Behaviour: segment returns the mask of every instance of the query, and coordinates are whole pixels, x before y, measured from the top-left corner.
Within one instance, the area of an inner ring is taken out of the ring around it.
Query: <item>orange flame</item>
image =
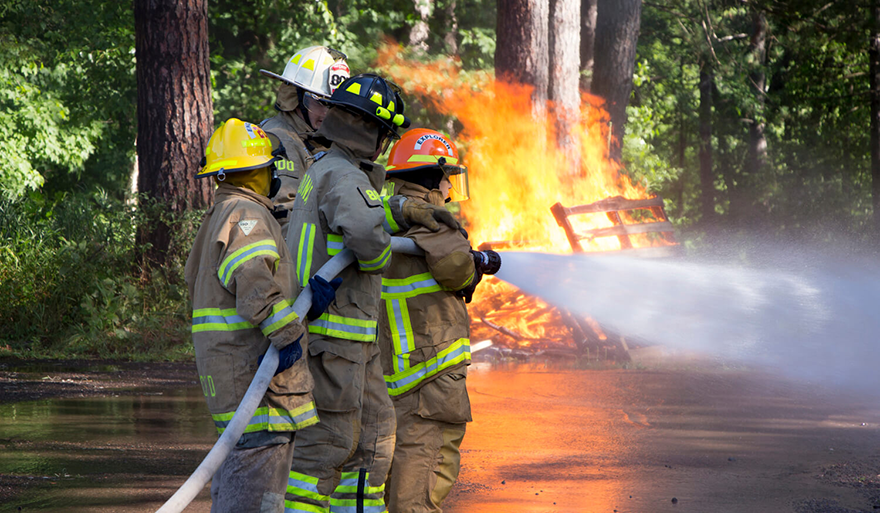
[[[567,237],[549,210],[557,201],[566,206],[586,204],[614,196],[636,199],[649,197],[645,190],[620,171],[619,165],[608,157],[609,135],[607,114],[601,98],[583,93],[581,113],[571,128],[570,139],[579,143],[574,162],[570,152],[562,151],[551,141],[556,141],[556,122],[551,115],[535,116],[531,98],[532,87],[498,81],[486,72],[464,72],[456,59],[446,57],[428,64],[406,59],[398,45],[386,43],[379,50],[376,68],[401,86],[410,101],[414,98],[433,111],[454,118],[462,127],[455,140],[469,169],[470,199],[460,205],[474,247],[486,241],[508,241],[515,247],[552,253],[569,253],[571,249]],[[481,284],[469,308],[473,320],[485,319],[508,328],[522,337],[507,336],[519,346],[533,345],[536,341],[567,340],[571,345],[571,335],[558,312],[536,298],[527,298],[513,288],[494,279],[487,279]],[[569,218],[577,230],[613,226],[607,216],[592,214]],[[586,251],[603,251],[621,249],[617,237],[599,237],[581,242]],[[474,339],[486,335],[497,339],[498,331],[473,321]],[[647,238],[640,238],[634,245],[650,244]],[[542,112],[553,113],[553,105],[548,104]]]

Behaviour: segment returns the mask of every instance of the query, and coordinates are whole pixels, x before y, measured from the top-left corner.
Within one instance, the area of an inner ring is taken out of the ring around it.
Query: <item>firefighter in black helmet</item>
[[[385,177],[385,169],[374,162],[401,128],[409,125],[398,88],[375,74],[361,74],[342,83],[328,101],[331,108],[315,136],[330,149],[310,167],[302,179],[292,209],[287,242],[296,263],[297,292],[301,291],[313,274],[333,256],[346,248],[354,253],[357,263],[340,272],[343,282],[327,312],[309,323],[309,366],[315,381],[315,402],[321,422],[298,432],[286,500],[287,511],[358,511],[378,513],[384,511],[384,483],[390,467],[395,435],[395,413],[385,384],[376,341],[381,288],[380,276],[391,261],[390,235],[418,223],[436,232],[441,222],[457,229],[457,221],[443,208],[397,196],[385,198],[379,196]]]

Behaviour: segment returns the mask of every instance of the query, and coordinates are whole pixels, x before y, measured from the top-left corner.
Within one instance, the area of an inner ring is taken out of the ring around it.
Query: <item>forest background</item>
[[[402,42],[411,58],[426,61],[455,57],[466,74],[489,73],[535,86],[536,95],[554,96],[553,56],[565,54],[564,30],[577,30],[581,37],[574,70],[581,90],[610,97],[614,133],[621,142],[614,150],[630,177],[661,196],[685,246],[695,253],[719,240],[746,240],[757,235],[805,244],[843,246],[871,253],[877,239],[880,190],[880,7],[877,0],[660,0],[370,0],[306,1],[282,0],[211,1],[206,4],[213,124],[233,116],[257,122],[272,115],[276,83],[259,75],[260,67],[279,72],[296,49],[322,43],[344,51],[354,72],[370,71],[385,38]],[[159,197],[137,191],[138,83],[135,10],[142,1],[90,0],[8,0],[0,10],[0,356],[171,359],[191,357],[188,304],[181,270],[201,212],[199,208],[171,209]],[[416,123],[456,129],[445,116],[416,103]],[[156,226],[167,228],[161,262],[148,258],[156,244],[142,234]],[[550,55],[550,72],[532,69],[540,51]],[[623,86],[615,88],[608,75],[624,76]],[[596,84],[602,65],[614,69]],[[201,151],[205,141],[191,141]]]

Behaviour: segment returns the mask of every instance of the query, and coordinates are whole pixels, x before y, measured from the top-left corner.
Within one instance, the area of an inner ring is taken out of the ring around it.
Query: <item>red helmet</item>
[[[453,185],[450,192],[452,201],[462,201],[468,198],[469,192],[468,185],[467,168],[461,164],[458,151],[454,143],[448,138],[439,132],[432,130],[420,128],[406,131],[391,149],[386,167],[386,172],[389,177],[415,171],[436,169],[443,172],[445,178]]]

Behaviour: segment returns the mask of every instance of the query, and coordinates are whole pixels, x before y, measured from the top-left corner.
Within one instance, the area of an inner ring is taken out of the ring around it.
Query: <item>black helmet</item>
[[[354,76],[348,79],[338,87],[326,103],[344,108],[357,110],[359,114],[365,114],[387,129],[394,138],[399,138],[397,131],[398,127],[406,128],[410,126],[410,119],[404,116],[404,103],[400,95],[400,88],[395,84],[375,74],[366,73]]]

